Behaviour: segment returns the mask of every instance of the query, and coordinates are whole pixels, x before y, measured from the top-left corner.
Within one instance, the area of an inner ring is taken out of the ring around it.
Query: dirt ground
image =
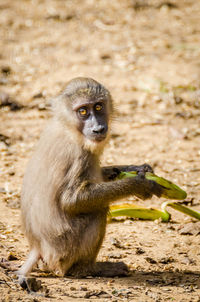
[[[20,194],[23,175],[28,160],[50,113],[48,108],[49,100],[61,91],[69,79],[78,76],[89,76],[99,81],[109,88],[115,101],[116,109],[116,117],[113,123],[112,135],[102,158],[102,164],[141,164],[145,162],[153,166],[157,174],[171,180],[186,190],[188,194],[187,201],[193,209],[200,210],[200,26],[200,2],[193,0],[176,1],[152,0],[97,1],[93,0],[0,0],[0,180],[0,301],[139,301],[200,301],[200,229],[195,220],[170,209],[172,220],[168,223],[125,219],[108,224],[106,237],[99,255],[98,260],[123,261],[128,264],[131,272],[129,277],[108,279],[104,278],[91,278],[75,280],[68,278],[59,278],[36,269],[32,274],[42,282],[43,290],[35,296],[29,295],[19,287],[13,272],[6,269],[6,263],[18,268],[23,263],[28,252],[28,246],[20,226]],[[126,200],[145,206],[153,206],[159,208],[164,199],[153,198],[144,202],[131,197]],[[14,112],[12,104],[14,100],[25,107]]]

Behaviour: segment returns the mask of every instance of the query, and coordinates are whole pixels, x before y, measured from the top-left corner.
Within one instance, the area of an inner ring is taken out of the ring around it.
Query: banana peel
[[[179,202],[166,202],[162,203],[161,207],[164,212],[166,211],[166,207],[168,206],[185,214],[191,216],[189,217],[195,218],[199,220],[200,220],[200,212],[195,211],[192,209],[185,206]]]
[[[166,207],[170,207],[192,217],[200,220],[200,212],[195,211],[185,206],[179,202],[175,202],[167,201],[161,204],[161,210],[156,209],[137,206],[133,204],[129,204],[111,205],[110,208],[109,214],[111,217],[124,216],[136,218],[144,220],[153,220],[160,219],[164,222],[168,222],[171,217],[170,213],[166,209]],[[150,172],[145,172],[145,178],[154,181],[163,187],[162,197],[166,198],[171,199],[181,200],[186,198],[187,193],[176,185],[169,181]],[[132,171],[130,172],[120,172],[117,178],[121,179],[129,177],[137,177],[137,171]]]
[[[145,174],[145,178],[153,181],[160,185],[163,189],[163,192],[161,196],[162,197],[169,199],[182,200],[186,198],[187,194],[186,192],[176,185],[170,181],[162,177],[160,177],[150,172],[146,172]],[[119,179],[121,179],[131,177],[135,177],[139,174],[135,171],[130,171],[132,172],[120,172],[120,174],[116,177]]]
[[[150,208],[141,207],[133,204],[129,204],[111,205],[110,208],[109,214],[112,219],[112,217],[125,216],[135,218],[137,218],[141,220],[154,220],[161,219],[162,222],[166,222],[170,221],[171,217],[171,214],[167,211],[166,207],[170,207],[189,216],[198,220],[200,220],[200,212],[195,211],[192,209],[185,206],[179,202],[163,202],[161,206],[161,210]]]
[[[120,205],[114,205],[110,206],[110,209],[109,214],[111,217],[124,216],[141,219],[142,220],[155,220],[161,218],[162,221],[165,222],[169,221],[171,216],[165,209],[161,210],[150,208],[148,208],[137,206],[133,204],[122,204]]]

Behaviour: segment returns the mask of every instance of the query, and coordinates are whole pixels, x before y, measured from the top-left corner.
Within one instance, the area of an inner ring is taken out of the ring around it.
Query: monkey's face
[[[108,130],[108,111],[106,102],[102,100],[86,100],[82,99],[84,100],[78,100],[73,108],[74,111],[78,119],[78,130],[88,139],[95,142],[100,142],[104,140],[106,138]]]

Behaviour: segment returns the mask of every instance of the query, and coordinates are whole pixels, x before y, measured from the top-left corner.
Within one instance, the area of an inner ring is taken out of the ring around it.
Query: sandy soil
[[[188,200],[193,209],[200,210],[200,143],[200,2],[193,0],[178,1],[150,0],[99,1],[91,0],[80,1],[76,0],[0,0],[0,7],[0,92],[0,135],[0,285],[0,301],[139,301],[200,301],[200,243],[197,223],[184,215],[171,210],[172,220],[168,223],[126,220],[110,223],[107,228],[107,234],[98,258],[102,260],[123,261],[129,265],[131,272],[129,277],[112,279],[94,278],[75,280],[68,278],[56,278],[50,274],[45,274],[38,270],[31,274],[41,280],[44,291],[35,296],[29,295],[19,287],[13,273],[4,267],[9,264],[17,268],[24,261],[28,251],[28,246],[20,227],[20,190],[25,167],[49,115],[48,104],[49,100],[62,90],[69,79],[78,76],[90,76],[101,82],[110,89],[115,100],[117,116],[114,122],[111,139],[102,158],[102,164],[140,164],[147,162],[153,166],[157,174],[169,178],[188,192]],[[143,203],[131,196],[128,200],[142,205],[159,207],[164,200],[154,198]],[[4,92],[12,98],[25,106],[22,110],[13,111]],[[192,226],[189,231],[183,233],[181,227]]]

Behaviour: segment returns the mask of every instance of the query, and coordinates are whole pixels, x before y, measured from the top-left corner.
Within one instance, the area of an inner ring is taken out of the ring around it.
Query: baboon
[[[21,200],[22,223],[31,249],[28,259],[18,272],[21,279],[25,278],[40,258],[50,269],[61,275],[70,275],[78,277],[87,275],[106,276],[122,275],[127,273],[127,266],[123,263],[96,263],[96,258],[104,238],[109,204],[114,201],[133,194],[142,199],[150,198],[153,194],[160,196],[162,192],[162,187],[152,181],[145,179],[144,172],[153,170],[149,165],[133,166],[100,167],[99,157],[108,138],[113,111],[113,105],[112,98],[108,90],[102,85],[90,78],[79,78],[69,81],[63,93],[54,99],[53,110],[53,116],[42,135],[32,158],[29,163],[24,177]],[[135,178],[115,179],[119,171],[130,171],[135,170],[139,172]]]

